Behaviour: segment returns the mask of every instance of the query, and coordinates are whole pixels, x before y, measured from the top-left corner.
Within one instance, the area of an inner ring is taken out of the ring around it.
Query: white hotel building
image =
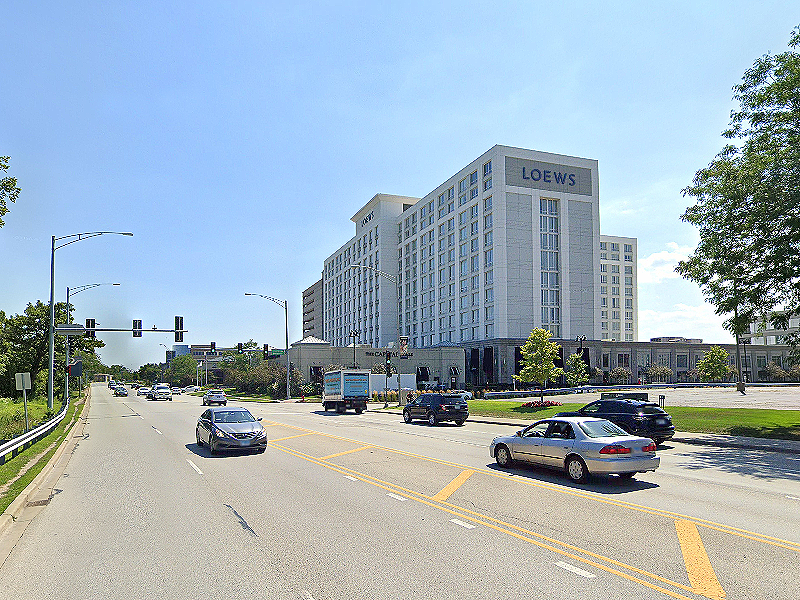
[[[353,343],[352,332],[358,332],[357,343],[386,348],[401,335],[408,336],[411,349],[454,343],[472,349],[495,341],[490,360],[499,362],[504,348],[527,338],[534,327],[549,329],[555,338],[599,340],[636,341],[637,333],[636,239],[600,235],[599,221],[598,164],[593,160],[496,145],[422,198],[377,194],[350,219],[356,224],[355,236],[325,259],[322,277],[324,338],[336,347]]]

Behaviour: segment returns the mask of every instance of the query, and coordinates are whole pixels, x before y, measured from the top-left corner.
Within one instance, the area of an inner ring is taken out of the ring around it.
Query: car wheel
[[[621,480],[625,480],[627,481],[633,479],[635,472],[628,472],[624,473],[619,473],[618,475]]]
[[[363,410],[364,409],[358,408],[355,409],[356,414],[362,414]]]
[[[654,438],[653,440],[656,446],[658,446],[662,445],[665,440],[662,438]]]
[[[438,420],[436,414],[432,412],[428,414],[428,423],[431,427],[437,425]]]
[[[404,411],[403,414],[403,418],[405,423],[408,424],[412,422],[412,418],[409,411]]]
[[[459,426],[463,426],[465,422],[465,420],[461,419],[463,420],[459,420],[455,421],[456,425]]]
[[[226,406],[227,405],[227,401],[223,402],[221,404]]]
[[[510,451],[505,445],[501,445],[496,448],[495,452],[495,456],[497,464],[502,467],[510,467],[513,461],[511,457]]]
[[[569,477],[573,482],[580,483],[584,482],[586,480],[588,473],[585,463],[580,457],[573,456],[568,459],[566,465],[566,470]]]
[[[199,429],[196,429],[196,439],[198,447],[202,447],[203,445],[200,435]]]

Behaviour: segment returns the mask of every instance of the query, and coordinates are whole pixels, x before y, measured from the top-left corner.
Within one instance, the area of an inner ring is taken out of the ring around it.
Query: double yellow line
[[[691,598],[653,582],[664,584],[680,590],[717,600],[727,597],[713,570],[697,530],[697,525],[794,551],[800,553],[800,544],[662,510],[623,501],[606,499],[595,494],[522,479],[488,470],[467,468],[462,465],[377,445],[363,445],[356,448],[322,457],[315,457],[274,442],[315,434],[332,439],[358,444],[355,440],[284,424],[276,424],[305,433],[271,440],[270,446],[297,457],[453,515],[487,527],[647,587],[671,597],[686,600]],[[691,587],[622,562],[543,535],[465,508],[451,504],[445,501],[475,473],[479,473],[532,486],[654,515],[673,519]],[[421,493],[327,461],[332,458],[371,448],[380,449],[385,451],[435,463],[461,468],[461,473],[433,497]]]

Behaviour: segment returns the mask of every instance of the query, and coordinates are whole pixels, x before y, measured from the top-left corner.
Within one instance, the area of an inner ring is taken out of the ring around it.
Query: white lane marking
[[[203,473],[192,460],[187,459],[187,461],[190,465],[198,474],[203,475]]]
[[[467,529],[472,529],[476,527],[475,525],[460,520],[453,518],[455,519],[450,519],[450,523],[451,522]]]
[[[314,600],[313,596],[307,591],[303,590],[301,593],[301,600]]]
[[[347,475],[346,475],[343,477],[352,481],[358,481],[358,479],[354,477]]]
[[[555,564],[561,568],[581,576],[587,578],[594,578],[597,576],[595,574],[588,572],[573,565],[560,561]]]
[[[152,427],[159,435],[163,435],[163,433],[155,427],[153,425]]]
[[[399,501],[406,501],[406,498],[403,497],[392,493],[387,493],[387,496],[391,497]]]
[[[800,497],[790,496],[792,495],[790,495],[785,496],[789,499],[796,500],[800,500]]]
[[[140,419],[144,420],[144,417],[142,415],[138,415]]]

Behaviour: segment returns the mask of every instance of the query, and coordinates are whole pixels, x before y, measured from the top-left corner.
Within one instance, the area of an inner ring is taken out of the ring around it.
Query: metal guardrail
[[[38,441],[50,433],[63,419],[67,413],[68,405],[65,403],[59,413],[54,416],[51,420],[31,430],[26,433],[11,440],[0,446],[0,464],[4,464],[9,454],[13,457],[17,455],[20,448],[24,448]]]

